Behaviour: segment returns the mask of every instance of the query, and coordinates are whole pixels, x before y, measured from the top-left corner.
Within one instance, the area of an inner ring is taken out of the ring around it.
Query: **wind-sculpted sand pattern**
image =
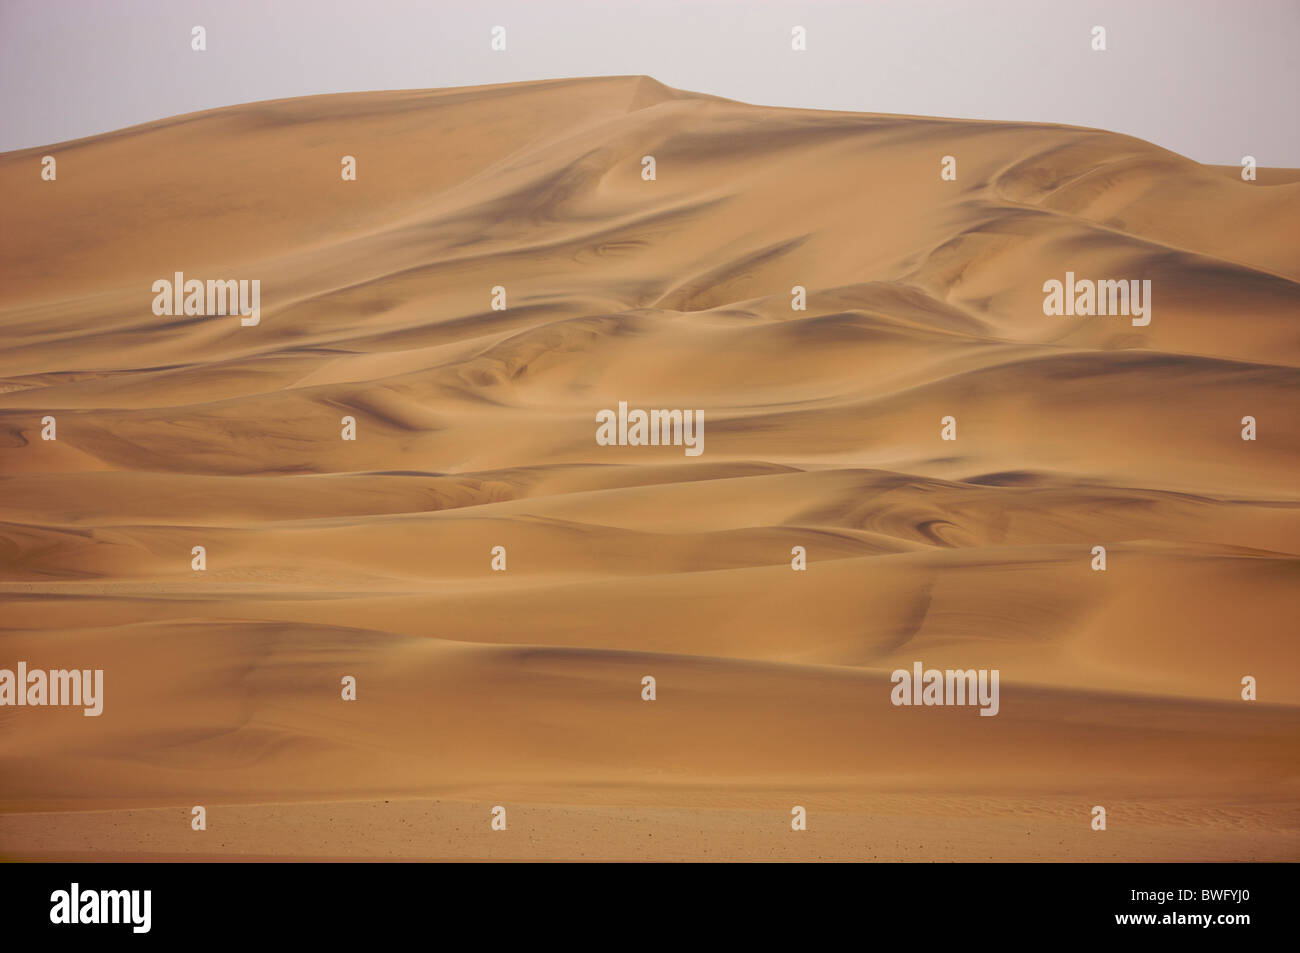
[[[0,667],[103,669],[102,714],[71,707],[0,707],[0,854],[12,857],[226,857],[1300,860],[1300,684],[1295,620],[1300,569],[1300,177],[1264,168],[1255,183],[1121,135],[1079,128],[773,109],[681,92],[634,77],[322,97],[229,107],[0,158]],[[1000,672],[998,708],[894,705],[891,673],[916,664]],[[154,313],[154,282],[174,276],[260,281],[260,315]],[[698,447],[601,445],[596,415],[620,406],[693,411]],[[1147,280],[1141,315],[1044,314],[1045,282]],[[47,152],[58,155],[57,184],[33,174]],[[793,806],[807,808],[807,832],[791,831]],[[207,831],[191,830],[192,806],[206,807]],[[957,157],[956,180],[939,176],[942,156]],[[343,155],[356,156],[356,181],[340,177]]]

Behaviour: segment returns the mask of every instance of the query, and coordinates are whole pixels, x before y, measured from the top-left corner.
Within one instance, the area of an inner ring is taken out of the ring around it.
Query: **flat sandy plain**
[[[1079,859],[1300,860],[1300,559],[1300,181],[1295,170],[1262,169],[1255,183],[1123,135],[1073,127],[775,109],[672,90],[644,76],[308,98],[234,106],[0,158],[0,667],[104,668],[104,715],[66,708],[0,708],[0,855],[12,858]],[[889,673],[919,660],[928,667],[1000,669],[1000,712],[891,706]],[[1042,283],[1070,270],[1080,277],[1152,280],[1151,319],[1044,316]],[[705,448],[597,446],[595,413],[618,404],[704,411]],[[152,282],[185,276],[261,280],[262,318],[154,316]],[[206,806],[208,830],[190,830],[190,806]],[[941,156],[958,158],[957,181],[939,179]],[[357,157],[358,181],[340,179],[341,156]],[[57,181],[40,180],[43,154],[57,156]],[[341,676],[357,677],[357,701],[340,699]],[[490,830],[492,806],[507,807],[508,830]],[[791,806],[807,808],[808,830],[791,831]],[[1242,676],[1258,679],[1258,701],[1240,699]],[[1107,807],[1107,831],[1090,830],[1092,806]],[[958,440],[939,439],[944,415],[958,418]],[[191,571],[192,546],[207,547],[207,571]],[[791,310],[792,286],[807,287],[807,311]],[[342,416],[357,418],[358,440],[340,439]],[[57,417],[57,441],[40,439],[44,415]],[[496,545],[507,547],[507,572],[489,569]],[[1091,571],[1094,545],[1107,547],[1107,571]],[[1244,415],[1257,418],[1258,440],[1240,439]],[[808,570],[791,570],[792,547],[806,547]],[[657,701],[640,699],[645,674],[657,678]],[[489,307],[495,285],[507,288],[507,311]]]

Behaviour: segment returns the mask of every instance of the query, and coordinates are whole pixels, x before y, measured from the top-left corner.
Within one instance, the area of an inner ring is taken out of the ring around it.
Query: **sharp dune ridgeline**
[[[1254,183],[1126,136],[1088,128],[766,108],[670,89],[644,76],[338,95],[226,107],[0,158],[0,667],[103,669],[102,715],[71,708],[0,707],[0,857],[219,857],[1300,860],[1300,643],[1300,181],[1294,171],[1262,169]],[[892,705],[891,671],[926,667],[1001,671],[1000,711]],[[701,411],[704,450],[597,443],[598,412],[620,406]],[[260,317],[155,312],[155,281],[191,278],[260,280]],[[1150,281],[1145,326],[1125,315],[1044,314],[1044,282],[1080,279]],[[191,806],[206,806],[208,831],[191,830]],[[791,831],[792,806],[807,808],[808,830]],[[489,828],[494,805],[510,812],[506,831]],[[57,157],[57,180],[41,180],[42,156]],[[1242,677],[1257,679],[1258,700],[1242,700]],[[340,177],[342,156],[356,157],[356,181]],[[1105,832],[1089,827],[1095,805],[1109,813]]]

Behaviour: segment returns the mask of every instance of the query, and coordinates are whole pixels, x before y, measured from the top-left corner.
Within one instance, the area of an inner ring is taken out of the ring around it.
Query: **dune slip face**
[[[1300,657],[1295,622],[1300,559],[1300,177],[1266,168],[1250,181],[1114,132],[1071,127],[768,108],[672,89],[641,76],[283,99],[207,111],[0,158],[0,671],[0,852],[5,858],[925,859],[1300,860]],[[55,673],[36,698],[25,673]]]

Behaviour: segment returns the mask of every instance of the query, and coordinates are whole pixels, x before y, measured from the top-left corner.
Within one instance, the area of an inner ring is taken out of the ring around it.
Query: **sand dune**
[[[1300,658],[1294,619],[1300,568],[1300,180],[1294,170],[1262,170],[1256,183],[1115,133],[1070,127],[772,109],[673,90],[643,76],[445,90],[355,94],[234,106],[0,157],[0,648],[0,667],[103,668],[105,710],[0,707],[0,855],[23,857],[327,857],[897,859],[1300,859]],[[1000,670],[1001,711],[891,705],[891,670],[926,667]],[[261,280],[261,320],[153,314],[153,281],[185,276]],[[703,410],[705,447],[596,445],[595,414],[618,405]],[[1043,282],[1065,276],[1152,281],[1151,318],[1044,315]],[[210,830],[189,829],[193,804],[209,806]],[[793,804],[809,808],[809,831],[790,831]],[[509,830],[491,832],[488,811],[507,805]],[[58,156],[58,180],[39,179],[43,154]],[[357,156],[358,180],[340,180],[341,156]],[[1107,806],[1109,829],[1090,830],[1092,805]],[[958,158],[957,181],[939,179],[941,156]],[[1242,676],[1258,678],[1259,700],[1241,700]],[[357,701],[340,699],[341,676],[357,677]],[[792,286],[807,288],[807,310],[791,310]],[[492,547],[507,549],[507,571],[491,571]],[[642,180],[641,156],[656,156],[657,179]],[[658,679],[655,702],[640,699],[645,674]],[[940,439],[944,416],[957,417],[957,440]],[[207,547],[207,569],[190,569],[194,545]],[[1095,545],[1107,547],[1106,572],[1090,568]],[[357,440],[339,438],[345,414],[357,420]]]

